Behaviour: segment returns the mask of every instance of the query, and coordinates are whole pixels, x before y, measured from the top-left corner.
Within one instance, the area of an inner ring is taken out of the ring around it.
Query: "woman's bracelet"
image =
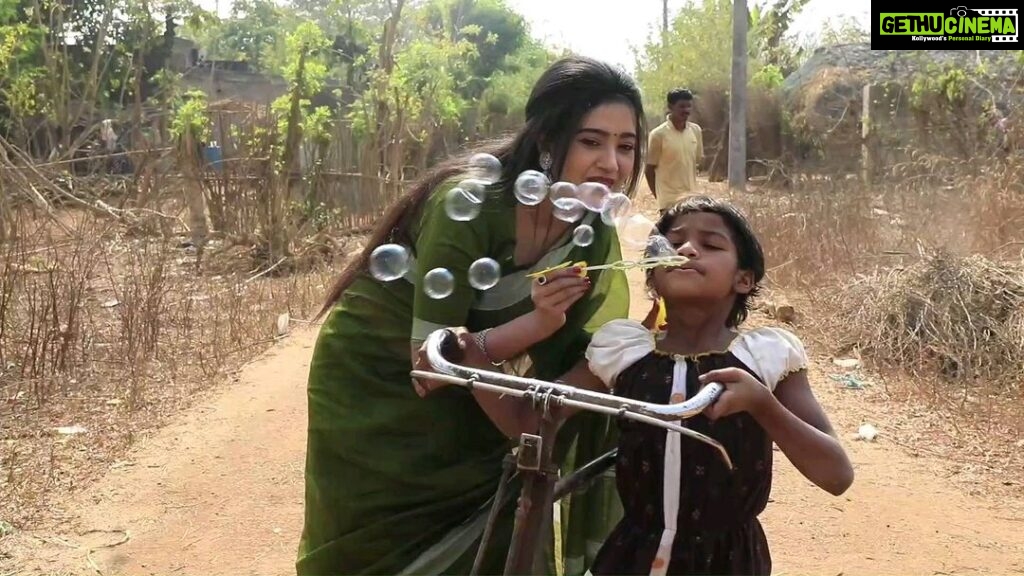
[[[487,334],[492,328],[488,328],[474,334],[474,339],[477,346],[483,353],[485,357],[493,366],[498,367],[503,365],[505,361],[495,361],[490,355],[487,349],[486,342]]]

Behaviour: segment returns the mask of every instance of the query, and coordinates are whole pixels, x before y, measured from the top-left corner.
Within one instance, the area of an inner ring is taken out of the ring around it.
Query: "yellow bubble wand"
[[[648,269],[663,266],[680,266],[687,262],[688,258],[678,255],[645,258],[640,260],[621,260],[613,263],[589,266],[586,261],[567,262],[536,272],[526,275],[530,278],[535,278],[559,270],[574,266],[579,266],[581,276],[587,272],[593,270],[613,269],[617,270],[642,269]]]

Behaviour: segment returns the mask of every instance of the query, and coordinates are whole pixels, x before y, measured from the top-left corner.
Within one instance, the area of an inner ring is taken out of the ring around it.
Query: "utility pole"
[[[747,97],[747,28],[747,9],[746,0],[733,0],[733,27],[729,135],[728,164],[728,177],[730,189],[740,191],[745,190],[746,174],[746,119]]]
[[[668,32],[668,0],[662,0],[663,5],[663,9],[662,36],[662,43],[663,47],[667,42]]]

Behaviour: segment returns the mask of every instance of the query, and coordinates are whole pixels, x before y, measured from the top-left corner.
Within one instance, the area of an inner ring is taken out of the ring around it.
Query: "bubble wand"
[[[567,262],[536,272],[527,275],[528,278],[536,278],[552,272],[573,266],[579,266],[581,275],[591,270],[615,269],[624,271],[635,268],[647,269],[664,266],[668,267],[675,266],[681,266],[690,260],[682,255],[671,255],[673,256],[652,257],[639,260],[622,260],[607,264],[588,266],[585,261]]]

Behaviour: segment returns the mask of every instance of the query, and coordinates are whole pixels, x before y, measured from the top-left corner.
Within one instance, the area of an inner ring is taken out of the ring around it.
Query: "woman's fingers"
[[[591,281],[586,277],[574,276],[563,276],[558,278],[550,279],[544,286],[537,286],[534,290],[535,298],[541,299],[572,288],[589,287]]]
[[[562,278],[558,283],[553,283],[542,292],[538,292],[534,296],[535,305],[540,308],[555,309],[562,309],[562,311],[576,301],[589,290],[590,286],[589,280],[581,279]]]
[[[542,296],[555,293],[568,287],[577,286],[584,286],[589,284],[589,279],[584,277],[573,276],[569,277],[564,277],[549,279],[547,283],[542,286],[536,286],[535,291],[538,296]]]
[[[584,295],[585,295],[589,287],[583,286],[564,290],[557,294],[552,296],[548,303],[548,307],[559,311],[564,312]]]

